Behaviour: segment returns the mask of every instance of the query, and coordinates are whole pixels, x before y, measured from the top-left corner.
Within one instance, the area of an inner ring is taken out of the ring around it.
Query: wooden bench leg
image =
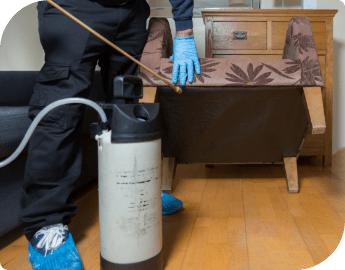
[[[297,158],[295,157],[288,157],[284,158],[284,163],[287,180],[288,190],[289,193],[298,193],[299,191],[298,179],[297,164]]]
[[[166,193],[172,193],[178,183],[178,179],[175,179],[176,169],[177,166],[175,158],[169,157],[163,157],[162,160],[162,191]]]

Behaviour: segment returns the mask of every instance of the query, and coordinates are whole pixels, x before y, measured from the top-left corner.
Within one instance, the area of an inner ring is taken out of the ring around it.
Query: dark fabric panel
[[[31,123],[31,121],[28,116],[28,106],[38,74],[36,71],[2,71],[0,74],[0,87],[1,91],[0,108],[0,158],[8,156],[14,152],[19,145]],[[102,86],[100,71],[95,71],[93,82],[89,98],[94,101],[104,101],[105,97]],[[88,124],[84,125],[84,130],[89,130]],[[85,117],[91,117],[88,113]],[[94,116],[92,121],[96,120]],[[88,107],[87,111],[91,110]],[[96,113],[90,112],[93,115]]]
[[[28,106],[36,81],[36,77],[38,76],[39,71],[0,71],[0,106]]]
[[[39,71],[0,71],[0,106],[28,106],[31,96],[32,96],[37,77],[38,77]],[[94,78],[94,84],[91,89],[90,99],[93,100],[100,101],[105,100],[105,96],[103,90],[101,82],[101,76],[99,71],[95,71]]]
[[[181,95],[176,94],[170,87],[162,87],[158,89],[163,121],[163,127],[162,150],[165,157],[175,157],[178,163],[221,163],[244,162],[276,162],[283,161],[283,157],[292,157],[297,156],[299,148],[308,128],[308,120],[307,111],[303,103],[303,89],[296,87],[185,87]]]
[[[0,107],[0,158],[8,156],[14,152],[19,145],[23,138],[31,123],[31,121],[28,116],[28,107],[24,106],[22,107]]]
[[[19,203],[19,199],[24,172],[25,165],[27,153],[23,153],[16,158],[12,163],[0,169],[0,217],[1,215],[0,224],[0,235],[5,233],[20,223],[19,216],[19,212],[20,208]]]

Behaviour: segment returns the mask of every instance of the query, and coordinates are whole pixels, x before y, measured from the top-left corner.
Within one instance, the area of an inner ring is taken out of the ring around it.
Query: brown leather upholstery
[[[302,87],[184,87],[181,95],[176,94],[170,87],[158,87],[163,123],[164,134],[162,140],[162,149],[164,157],[176,157],[176,163],[223,163],[246,162],[282,162],[284,157],[296,157],[303,139],[306,134],[308,126],[308,115],[302,99],[303,91]]]

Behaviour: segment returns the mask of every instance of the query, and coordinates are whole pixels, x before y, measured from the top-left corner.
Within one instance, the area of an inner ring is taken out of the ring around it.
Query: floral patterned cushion
[[[305,86],[323,86],[323,81],[320,66],[309,20],[307,17],[294,17],[290,21],[285,44],[283,59],[237,59],[215,58],[200,58],[201,72],[200,76],[194,72],[194,79],[192,84],[186,82],[186,86],[280,86],[296,85]],[[171,83],[173,60],[167,59],[172,53],[172,41],[170,29],[168,21],[164,18],[153,18],[150,20],[149,35],[141,60],[142,63],[148,66]],[[142,78],[145,86],[166,86],[166,84],[144,69],[140,67],[137,75]]]
[[[301,79],[304,85],[314,85],[323,86],[324,84],[316,47],[311,27],[309,17],[294,17],[289,21],[289,26],[287,32],[284,50],[283,54],[282,59],[291,59],[295,64],[297,69],[298,65],[301,69]]]
[[[305,85],[301,78],[301,70],[300,65],[291,60],[267,59],[250,59],[202,58],[199,59],[201,67],[201,75],[194,73],[194,79],[192,84],[186,82],[186,86],[257,86],[270,85],[274,86],[301,85]],[[165,59],[161,59],[161,64],[159,74],[168,81],[171,82],[173,64],[173,60]],[[153,76],[148,79],[147,83],[150,85],[159,86],[165,86],[165,83]]]
[[[157,73],[160,71],[161,58],[169,58],[173,53],[173,43],[172,36],[169,23],[166,18],[150,18],[148,30],[148,38],[141,57],[140,62],[144,64],[152,70]],[[149,78],[153,75],[144,69],[139,66],[138,76],[144,79]]]

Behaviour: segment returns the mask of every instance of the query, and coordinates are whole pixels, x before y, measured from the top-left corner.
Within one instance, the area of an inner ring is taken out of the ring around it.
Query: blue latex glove
[[[200,63],[198,58],[196,45],[194,40],[194,36],[188,37],[179,37],[175,36],[173,48],[173,55],[168,58],[174,60],[172,78],[172,83],[176,84],[179,76],[180,85],[184,87],[186,80],[188,74],[188,79],[189,83],[193,83],[194,71],[194,67],[195,65],[195,70],[197,74],[201,73]]]

